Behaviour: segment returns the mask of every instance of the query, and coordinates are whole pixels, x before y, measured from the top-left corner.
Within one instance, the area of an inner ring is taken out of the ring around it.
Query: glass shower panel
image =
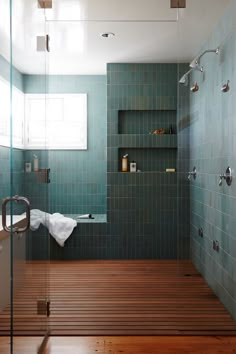
[[[32,75],[39,74],[42,92],[45,92],[46,83],[45,74],[45,52],[37,53],[37,35],[45,36],[45,22],[44,9],[39,8],[37,2],[31,6],[25,6],[24,2],[1,1],[0,6],[2,19],[0,28],[1,44],[0,88],[3,113],[1,120],[1,140],[0,144],[1,158],[2,182],[1,197],[3,201],[2,210],[2,217],[1,246],[1,272],[5,270],[1,278],[1,319],[0,334],[9,337],[6,350],[10,353],[20,353],[18,336],[35,336],[34,345],[25,341],[25,350],[29,344],[32,352],[36,354],[48,332],[49,297],[48,288],[48,263],[49,257],[48,234],[45,228],[40,229],[41,241],[40,245],[44,255],[43,261],[37,263],[37,255],[33,255],[32,248],[33,231],[29,229],[33,220],[30,216],[32,208],[47,211],[48,199],[48,184],[42,182],[41,169],[47,166],[47,155],[44,150],[45,142],[44,134],[41,134],[42,148],[36,151],[26,150],[27,122],[29,112],[26,112],[26,97]],[[37,171],[33,167],[33,157],[36,153],[41,162]],[[46,125],[46,114],[42,114],[42,120]],[[0,348],[3,343],[0,336]]]
[[[0,113],[0,163],[1,167],[0,188],[0,194],[1,202],[5,198],[10,195],[10,124],[10,35],[9,31],[10,11],[10,6],[9,1],[0,0],[0,5],[0,86],[0,104],[1,108]],[[2,224],[2,217],[1,215],[0,230],[0,312],[0,336],[6,336],[7,349],[10,353],[11,325],[11,262],[10,258],[11,254],[11,240],[8,233],[4,231]],[[4,344],[0,338],[0,350],[2,349]]]
[[[201,28],[205,29],[204,34],[196,30],[195,23],[189,24],[187,17],[187,13],[181,10],[179,14],[179,58],[186,49],[186,27],[191,40],[188,45],[188,53],[187,60],[178,63],[178,115],[177,119],[178,137],[178,157],[177,161],[178,175],[178,256],[182,265],[181,270],[187,276],[193,290],[196,282],[196,275],[201,276],[204,286],[209,286],[208,290],[202,291],[201,296],[202,302],[207,301],[207,293],[215,294],[221,303],[222,309],[225,308],[235,321],[235,311],[236,307],[235,288],[235,212],[236,208],[233,184],[227,183],[227,168],[235,169],[235,152],[233,148],[233,142],[235,135],[235,121],[234,117],[235,105],[235,93],[230,83],[234,82],[235,76],[234,64],[235,60],[235,53],[236,23],[235,18],[236,10],[235,1],[216,2],[208,0],[201,9],[202,13]],[[217,310],[212,311],[211,304],[202,312],[209,315],[209,322],[205,331],[210,330],[214,333],[218,322],[219,330],[224,330]],[[210,19],[206,12],[209,8],[212,10]],[[190,264],[193,271],[187,270]],[[229,328],[227,334],[233,333]],[[191,314],[193,320],[196,315]]]
[[[46,213],[48,209],[48,190],[49,186],[46,174],[48,163],[47,153],[45,149],[46,139],[45,129],[46,125],[45,99],[46,89],[46,36],[45,9],[40,7],[36,0],[31,7],[26,6],[21,2],[13,2],[12,15],[12,110],[12,195],[23,195],[30,202],[31,216],[31,228],[22,234],[18,233],[14,238],[13,257],[14,276],[13,289],[13,335],[35,336],[38,340],[34,344],[34,353],[39,348],[48,333],[48,318],[50,309],[48,268],[49,256],[49,236],[47,228],[33,224],[39,216],[35,216],[35,209]],[[41,104],[38,108],[37,117],[40,116],[40,121],[35,119],[36,113],[34,109],[34,94],[31,95],[32,101],[28,101],[28,94],[32,92],[32,80],[37,75],[43,97]],[[27,143],[36,139],[29,129],[29,121],[34,121],[35,128],[40,132],[40,141],[35,144],[33,148]],[[33,241],[38,242],[37,251],[32,245]],[[45,222],[47,217],[44,213],[40,222]],[[14,213],[19,214],[25,212],[21,208]],[[15,341],[14,353],[17,353],[17,341]],[[22,246],[18,245],[21,241]],[[18,87],[20,82],[22,86]]]

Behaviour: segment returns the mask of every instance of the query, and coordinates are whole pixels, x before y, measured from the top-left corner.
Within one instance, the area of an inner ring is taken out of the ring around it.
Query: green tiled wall
[[[12,152],[13,159],[12,160],[13,169],[12,178],[13,183],[12,184],[12,189],[10,183],[11,178],[10,169],[11,164],[10,161],[10,149],[6,147],[0,146],[0,163],[1,167],[0,178],[0,195],[1,201],[7,197],[14,195],[24,195],[24,175],[22,165],[23,167],[23,151],[19,149],[13,149]],[[16,214],[23,212],[22,208],[17,206],[14,202],[13,209]]]
[[[154,136],[147,134],[139,134],[140,130],[135,130],[135,134],[118,134],[119,111],[130,111],[133,121],[137,111],[140,122],[139,129],[146,124],[148,132],[154,126],[145,121],[147,117],[153,120],[158,112],[160,126],[155,128],[168,127],[170,123],[176,125],[177,83],[177,64],[108,64],[107,87],[108,96],[107,101],[108,108],[107,125],[108,164],[107,181],[107,223],[79,224],[62,249],[51,239],[51,258],[56,259],[153,259],[157,258],[168,259],[174,259],[178,256],[177,217],[177,174],[163,172],[164,167],[171,167],[176,162],[177,152],[177,135]],[[118,166],[120,160],[118,152],[128,148],[136,152],[137,164],[141,153],[145,155],[142,162],[148,161],[146,166],[140,165],[146,172],[136,173],[120,173]],[[33,255],[34,259],[43,257],[40,247],[40,231],[30,235]],[[57,197],[63,198],[64,190]],[[187,257],[182,251],[181,257]],[[169,164],[161,166],[164,161]],[[146,109],[150,110],[146,116]]]
[[[39,158],[41,168],[50,167],[49,204],[49,212],[59,212],[63,214],[80,214],[89,213],[102,214],[106,213],[106,137],[107,133],[106,126],[106,76],[58,76],[46,76],[47,88],[48,93],[88,93],[88,149],[83,151],[75,150],[64,151],[56,150],[49,150],[48,157],[45,162],[45,152],[35,151]],[[45,89],[45,77],[34,75],[24,75],[24,87],[25,93],[43,93]],[[31,197],[35,206],[39,204],[38,187],[34,180],[35,178],[26,174],[26,184],[30,183]],[[33,161],[33,151],[25,151],[25,161]]]
[[[236,319],[236,221],[236,181],[234,176],[232,186],[227,186],[224,180],[223,185],[219,187],[219,175],[225,172],[228,165],[236,172],[236,121],[235,117],[236,107],[236,93],[235,89],[236,77],[236,34],[235,30],[236,18],[236,3],[233,1],[226,13],[203,47],[199,49],[199,53],[207,49],[215,48],[220,45],[220,55],[210,53],[202,57],[201,63],[204,67],[205,75],[200,76],[195,73],[191,80],[198,80],[199,91],[190,95],[190,119],[189,138],[191,142],[190,147],[190,170],[195,165],[198,172],[196,180],[191,182],[191,233],[192,257],[195,264],[210,285],[233,316]],[[221,91],[221,86],[230,80],[230,90],[226,94]],[[218,253],[213,250],[213,240],[218,240],[220,248]],[[199,237],[198,230],[201,226],[203,230],[203,238]]]
[[[177,179],[178,209],[177,213],[178,217],[178,243],[180,258],[190,258],[190,191],[188,178],[188,173],[191,169],[189,162],[189,153],[190,143],[189,139],[190,123],[190,112],[189,103],[190,93],[189,88],[179,84],[178,87],[178,98],[177,121],[178,140],[177,161],[178,181]],[[178,64],[178,77],[181,78],[183,74],[189,70],[189,64]]]
[[[108,220],[112,233],[116,238],[116,250],[112,249],[112,255],[116,258],[120,256],[124,258],[177,258],[177,173],[167,174],[164,168],[176,168],[177,150],[177,144],[176,135],[153,136],[148,133],[154,129],[164,128],[168,129],[171,124],[176,132],[177,86],[177,64],[112,64],[107,64],[107,81],[108,157],[107,165],[108,173]],[[135,160],[140,173],[121,173],[121,158],[125,153],[129,153],[129,161]]]
[[[172,129],[176,130],[176,110],[137,110],[126,110],[118,112],[118,134],[148,134],[157,129],[164,128],[167,132],[172,126]]]

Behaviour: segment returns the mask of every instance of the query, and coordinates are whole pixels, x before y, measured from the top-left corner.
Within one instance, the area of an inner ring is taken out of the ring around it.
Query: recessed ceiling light
[[[107,33],[102,33],[101,36],[105,38],[110,38],[115,36],[115,34],[111,32],[105,32]]]

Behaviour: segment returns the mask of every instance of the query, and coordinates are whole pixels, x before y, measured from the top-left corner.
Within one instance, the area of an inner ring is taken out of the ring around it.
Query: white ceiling
[[[13,2],[13,63],[21,72],[31,74],[41,74],[45,73],[52,74],[105,74],[107,62],[183,62],[192,60],[208,37],[227,7],[234,0],[186,0],[187,9],[170,9],[170,0],[53,0],[53,9],[44,10],[38,8],[36,0],[18,0]],[[7,0],[0,0],[0,17],[5,20],[0,22],[0,53],[9,60],[8,13]],[[36,51],[36,36],[50,34],[50,53]],[[115,32],[115,37],[106,39],[100,36],[105,32]]]

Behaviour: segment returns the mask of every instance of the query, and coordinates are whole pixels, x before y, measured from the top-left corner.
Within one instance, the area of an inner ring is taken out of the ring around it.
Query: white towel
[[[51,214],[41,211],[37,209],[32,209],[30,213],[30,227],[32,231],[34,231],[38,229],[41,223],[42,224],[48,228],[49,232],[54,239],[56,240],[58,244],[62,247],[64,246],[64,243],[71,234],[75,226],[76,227],[77,226],[77,222],[71,218],[65,217],[62,214],[58,213]]]

